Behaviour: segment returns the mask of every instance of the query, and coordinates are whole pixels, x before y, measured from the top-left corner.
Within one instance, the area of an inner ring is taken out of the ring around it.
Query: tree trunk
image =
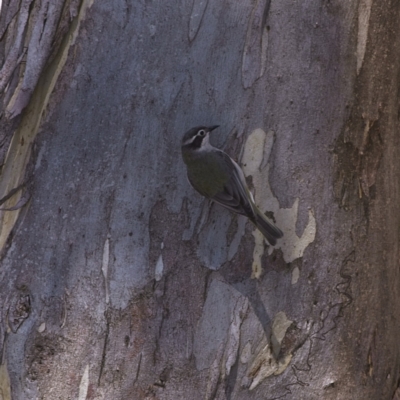
[[[328,1],[207,1],[180,2],[59,0],[53,1],[18,0],[3,4],[0,21],[2,68],[0,72],[2,139],[0,193],[2,200],[0,240],[0,399],[344,399],[399,399],[399,305],[400,145],[399,141],[400,3],[394,0],[348,2]],[[203,199],[189,186],[180,153],[181,137],[191,126],[221,124],[211,140],[241,162],[257,203],[285,233],[275,248],[270,248],[250,223]]]

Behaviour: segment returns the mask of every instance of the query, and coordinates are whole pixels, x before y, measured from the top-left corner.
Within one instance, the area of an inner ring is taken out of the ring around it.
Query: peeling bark
[[[2,12],[6,17],[2,18],[1,35],[2,40],[10,43],[5,48],[0,75],[0,91],[8,104],[6,108],[9,118],[16,118],[28,104],[40,78],[52,55],[57,52],[72,20],[78,15],[77,11],[80,0],[35,1],[31,0],[22,0],[17,10],[17,2],[4,3]],[[11,26],[12,19],[16,19],[16,27]],[[14,77],[15,82],[12,87],[8,86]],[[9,93],[4,97],[4,93],[7,88]],[[23,68],[18,68],[23,61]]]
[[[97,399],[395,399],[399,397],[399,270],[400,176],[399,151],[400,5],[394,0],[347,2],[225,2],[196,0],[192,3],[41,1],[5,2],[0,19],[2,169],[0,179],[0,397],[13,399],[60,398]],[[220,123],[221,129],[212,142],[240,161],[257,203],[285,233],[275,248],[271,248],[246,220],[200,198],[188,185],[180,155],[180,137],[191,126]]]

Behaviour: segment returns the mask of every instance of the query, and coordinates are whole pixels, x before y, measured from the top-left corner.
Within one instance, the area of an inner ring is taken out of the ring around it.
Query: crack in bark
[[[53,3],[49,1],[41,3],[40,9],[32,31],[28,46],[28,50],[26,64],[26,68],[21,87],[16,95],[15,100],[7,107],[11,119],[20,114],[27,105],[36,86],[40,76],[51,53],[52,45],[57,29],[62,12],[64,2],[60,0]]]
[[[142,356],[142,351],[139,355],[139,358],[136,372],[134,382],[133,380],[133,384],[134,386],[137,381],[139,376],[141,366]]]
[[[349,262],[354,263],[355,261],[355,250],[352,250],[346,257],[343,261],[340,269],[339,274],[342,279],[342,281],[336,284],[335,289],[339,295],[345,296],[346,300],[336,303],[330,306],[327,313],[326,317],[322,321],[322,325],[318,331],[313,336],[321,340],[326,340],[326,335],[333,330],[337,328],[338,323],[338,319],[344,317],[343,311],[353,302],[353,298],[348,292],[351,285],[352,278],[350,274],[346,271],[346,267]],[[332,319],[333,325],[330,329],[325,332],[320,333],[323,329],[325,325],[325,322],[328,318],[330,311],[334,309],[335,307],[339,307],[337,314]],[[339,288],[343,285],[343,289]]]
[[[11,189],[7,194],[0,199],[0,206],[13,196],[25,186],[25,182],[23,183],[19,185],[15,188]]]
[[[7,57],[0,72],[0,94],[4,91],[14,71],[18,64],[20,49],[22,45],[24,37],[25,30],[28,22],[29,12],[29,7],[33,0],[25,0],[18,11],[17,33],[16,38],[13,43],[13,45],[7,55]]]
[[[20,4],[15,1],[12,1],[11,4],[7,5],[3,4],[2,6],[2,10],[3,10],[0,14],[7,12],[6,13],[4,26],[0,32],[0,41],[2,41],[4,35],[7,31],[9,26],[12,21],[17,15],[20,10]],[[6,12],[6,8],[7,6],[7,10]]]
[[[335,288],[338,294],[346,297],[346,300],[336,303],[328,308],[328,311],[325,317],[321,320],[322,324],[316,332],[308,336],[310,343],[310,345],[306,359],[306,367],[302,368],[294,364],[292,367],[293,374],[294,374],[298,382],[284,386],[288,391],[285,395],[267,399],[268,400],[276,400],[293,393],[288,387],[294,385],[309,386],[309,384],[300,380],[296,372],[310,372],[312,367],[310,361],[310,359],[315,340],[320,340],[325,341],[327,334],[337,328],[338,324],[338,319],[344,317],[343,312],[354,300],[348,291],[351,285],[352,278],[350,273],[346,272],[346,267],[349,262],[355,262],[355,250],[352,250],[345,258],[340,269],[339,274],[342,279],[342,281],[336,284]],[[322,332],[325,326],[325,323],[329,316],[330,311],[336,307],[340,307],[337,313],[333,318],[332,316],[333,326],[325,332]],[[339,287],[343,285],[343,289]]]
[[[7,319],[8,325],[12,332],[15,334],[24,322],[30,316],[32,309],[31,301],[31,297],[29,293],[26,288],[23,288],[22,291],[15,295],[8,309],[7,315]]]
[[[105,314],[106,320],[106,330],[103,348],[101,359],[100,368],[98,379],[98,386],[100,386],[101,382],[102,375],[104,370],[106,358],[107,346],[109,337],[110,329],[110,314],[109,310],[106,310]]]
[[[300,380],[296,372],[296,368],[294,365],[292,368],[292,371],[296,379],[296,382],[291,383],[284,386],[284,388],[286,391],[285,393],[281,395],[276,397],[264,399],[267,400],[278,400],[284,398],[288,395],[292,394],[294,393],[290,390],[290,386],[299,386],[304,387],[309,386],[309,384]]]

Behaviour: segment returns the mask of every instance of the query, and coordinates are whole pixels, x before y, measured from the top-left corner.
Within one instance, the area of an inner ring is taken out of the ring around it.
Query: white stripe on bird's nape
[[[192,144],[197,137],[202,136],[198,134],[200,133],[197,133],[197,134],[193,136],[184,142],[183,145],[184,146]]]
[[[183,143],[183,144],[181,145],[186,146],[190,144],[193,143],[193,142],[195,139],[197,135],[194,136],[190,138],[184,142]]]
[[[196,148],[195,151],[200,151],[212,149],[214,147],[210,144],[209,139],[209,133],[208,131],[204,137],[198,133],[183,143],[183,146],[187,146],[191,144],[199,137],[203,138],[202,139],[201,145],[200,148]]]

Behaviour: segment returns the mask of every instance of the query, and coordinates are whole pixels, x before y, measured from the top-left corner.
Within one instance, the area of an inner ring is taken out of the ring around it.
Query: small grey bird
[[[209,127],[201,126],[193,128],[186,132],[183,138],[181,147],[183,159],[187,167],[187,173],[188,179],[193,188],[202,195],[211,200],[238,214],[247,216],[250,220],[262,233],[271,245],[275,245],[277,240],[283,236],[283,232],[267,219],[267,218],[256,206],[252,195],[247,186],[243,172],[237,163],[224,152],[212,146],[209,141],[209,133],[218,127],[218,125]]]

